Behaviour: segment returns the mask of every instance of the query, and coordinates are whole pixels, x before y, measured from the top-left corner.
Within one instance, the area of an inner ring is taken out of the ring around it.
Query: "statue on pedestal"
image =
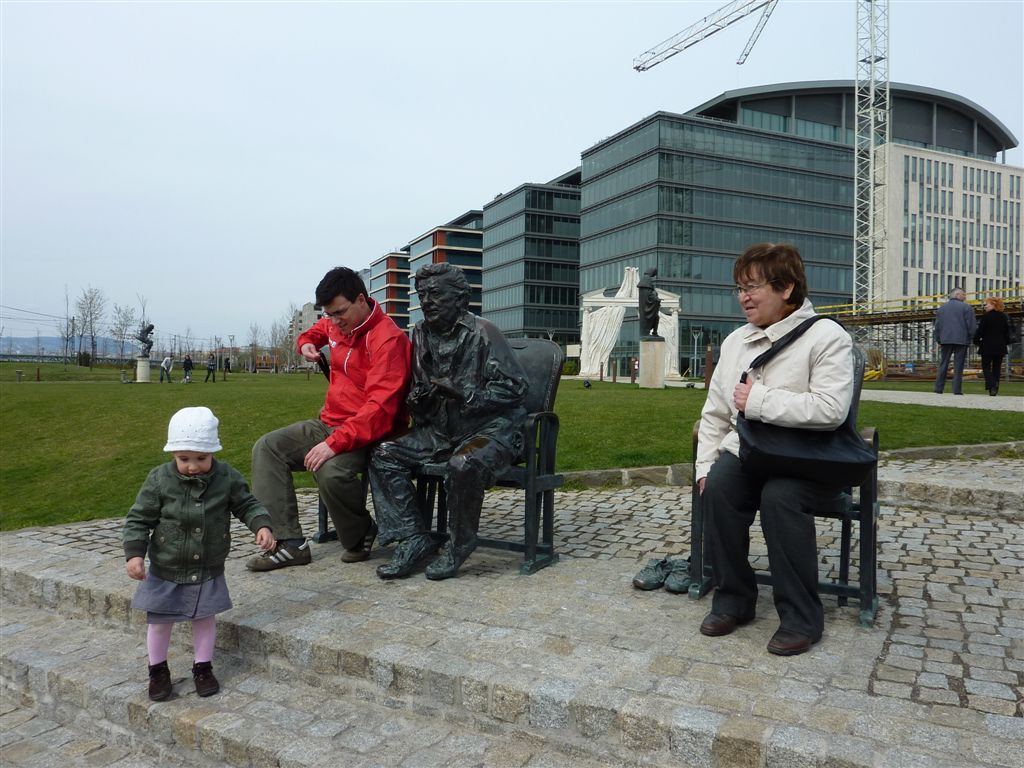
[[[153,344],[153,333],[154,325],[150,323],[140,328],[135,338],[141,342],[142,346],[139,357],[144,358],[148,358]]]
[[[657,267],[651,267],[646,270],[637,284],[638,292],[638,307],[639,333],[641,341],[646,338],[661,339],[658,333],[658,328],[660,313],[661,301],[654,284],[654,279],[657,275]]]

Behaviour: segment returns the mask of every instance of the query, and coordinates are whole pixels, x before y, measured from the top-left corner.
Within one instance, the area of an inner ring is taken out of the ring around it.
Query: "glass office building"
[[[409,304],[408,311],[408,328],[413,326],[424,317],[415,291],[414,280],[416,271],[427,264],[447,262],[462,268],[471,287],[469,310],[477,315],[482,313],[481,299],[482,289],[482,267],[483,211],[472,210],[453,220],[428,232],[409,243],[403,250],[407,252],[409,273],[407,287]]]
[[[579,343],[579,285],[580,169],[578,168],[545,184],[525,184],[494,199],[483,208],[483,314],[509,337],[539,337],[550,338],[564,345]]]
[[[854,169],[852,147],[855,117],[852,80],[785,84],[730,91],[686,114],[658,112],[582,152],[580,244],[580,292],[619,286],[626,266],[658,269],[657,285],[681,296],[680,371],[688,368],[686,341],[696,337],[715,346],[743,321],[733,294],[732,263],[747,246],[761,241],[794,243],[805,259],[811,299],[816,305],[848,303],[852,295]],[[1016,139],[987,111],[953,94],[892,83],[892,142],[932,156],[942,152],[948,165],[989,169],[998,153],[1016,145]],[[1008,245],[1006,260],[1019,255],[1019,237],[1012,234],[1019,169],[1008,169],[1000,194],[990,186],[992,215],[999,204],[1007,232],[988,233]],[[612,357],[621,361],[639,354],[635,313],[625,323]],[[886,273],[900,270],[902,246],[890,217],[890,246]],[[899,168],[891,162],[890,202],[904,190],[901,155]],[[959,174],[953,180],[959,198],[968,199]],[[1020,268],[999,262],[1007,279]]]

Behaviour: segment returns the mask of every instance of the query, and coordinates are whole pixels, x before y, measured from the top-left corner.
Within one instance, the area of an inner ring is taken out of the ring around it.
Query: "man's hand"
[[[698,480],[697,482],[699,495],[703,495],[706,480],[706,476]]]
[[[734,403],[739,411],[744,411],[746,407],[748,397],[753,385],[753,382],[739,382],[734,389]]]
[[[276,544],[276,540],[271,530],[266,527],[261,527],[256,534],[256,544],[264,551],[272,551]]]
[[[312,343],[308,342],[301,346],[299,352],[307,361],[314,362],[318,362],[320,355],[319,351]]]
[[[315,472],[328,460],[336,455],[335,451],[328,446],[326,442],[321,442],[313,447],[304,458],[304,466],[308,471]]]
[[[126,569],[127,575],[133,579],[141,581],[145,579],[146,571],[143,557],[132,557],[126,561]]]

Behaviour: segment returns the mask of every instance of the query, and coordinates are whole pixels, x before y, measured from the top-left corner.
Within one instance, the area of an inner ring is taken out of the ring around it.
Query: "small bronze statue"
[[[654,284],[654,279],[657,275],[657,267],[652,267],[647,269],[638,283],[638,304],[639,334],[641,339],[648,337],[660,339],[658,332],[661,302]]]
[[[153,334],[154,324],[149,324],[140,328],[135,338],[142,343],[141,351],[139,356],[143,358],[148,358],[153,345]]]
[[[447,462],[444,487],[447,494],[449,538],[440,555],[427,566],[426,577],[437,580],[453,577],[477,544],[477,533],[485,490],[493,485],[497,475],[516,460],[521,450],[525,411],[521,404],[529,383],[507,340],[494,325],[468,311],[470,287],[462,271],[446,262],[424,266],[415,274],[415,286],[424,316],[412,334],[412,386],[407,400],[414,423],[410,432],[379,445],[371,457],[369,474],[381,543],[398,542],[391,560],[376,569],[381,579],[405,577],[438,549],[418,509],[414,473],[425,462]]]

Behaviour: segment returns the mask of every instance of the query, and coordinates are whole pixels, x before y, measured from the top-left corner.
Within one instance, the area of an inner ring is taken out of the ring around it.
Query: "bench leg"
[[[324,501],[320,498],[318,509],[318,529],[311,539],[316,543],[322,543],[337,540],[338,536],[337,531],[329,528],[329,522],[328,513]]]
[[[690,572],[691,583],[688,594],[693,599],[699,599],[708,593],[712,587],[710,563],[705,563],[705,522],[701,500],[698,488],[694,483],[692,492],[691,513],[691,539]]]

